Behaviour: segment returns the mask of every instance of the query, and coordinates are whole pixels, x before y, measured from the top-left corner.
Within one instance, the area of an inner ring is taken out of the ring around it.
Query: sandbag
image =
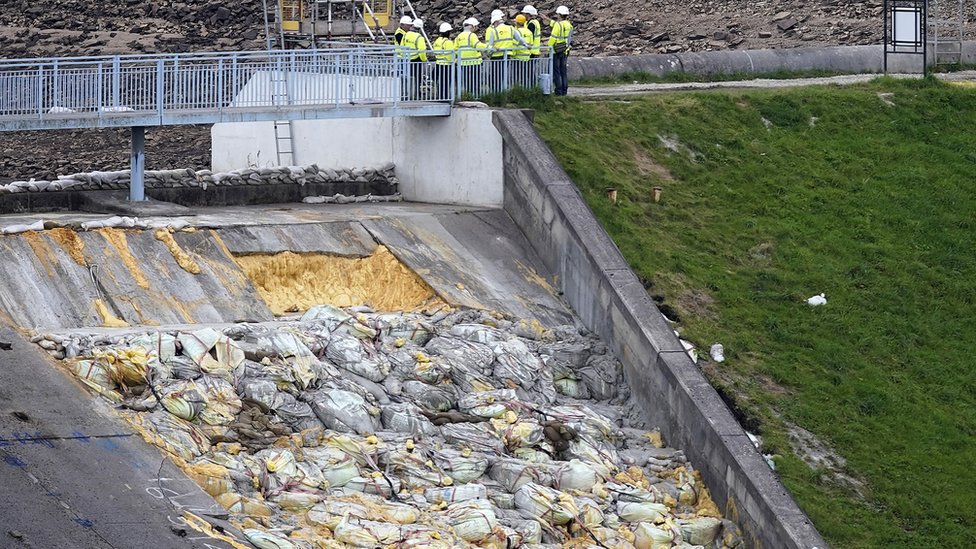
[[[487,490],[484,485],[475,483],[454,486],[437,488],[429,488],[424,491],[424,496],[429,503],[434,504],[445,502],[458,502],[472,500],[485,500],[487,497]]]
[[[518,385],[525,389],[530,389],[534,386],[539,372],[543,367],[542,362],[533,354],[526,344],[517,339],[512,339],[493,344],[491,349],[495,357],[493,367],[493,376],[509,386]]]
[[[444,448],[433,452],[432,459],[436,466],[455,482],[459,484],[469,483],[483,476],[488,466],[488,460],[484,455],[467,450],[462,451],[452,448]]]
[[[678,521],[678,526],[684,542],[693,545],[709,546],[718,537],[722,527],[722,520],[711,517],[698,517],[691,519]]]
[[[658,523],[664,520],[665,515],[668,513],[668,508],[663,504],[648,501],[642,502],[636,502],[618,501],[616,505],[616,511],[618,516],[623,520],[629,522],[639,522]]]
[[[414,435],[422,435],[429,436],[439,432],[438,428],[432,424],[428,418],[422,415],[419,407],[409,403],[402,403],[398,404],[391,404],[383,407],[381,414],[383,428],[392,431]]]
[[[491,375],[491,366],[495,356],[491,348],[486,345],[456,338],[439,336],[431,339],[425,346],[426,352],[432,355],[440,356],[453,366],[458,366],[482,375]]]
[[[637,525],[634,531],[635,538],[634,545],[636,549],[658,549],[661,547],[671,547],[673,542],[677,541],[673,532],[667,529],[655,526],[646,522],[642,522]]]
[[[527,517],[552,525],[562,525],[572,520],[579,512],[572,497],[556,490],[533,483],[526,483],[515,494],[515,504],[517,509]]]
[[[554,485],[557,489],[564,490],[573,490],[588,491],[599,481],[599,476],[595,468],[577,459],[574,459],[569,462],[562,465],[554,472]]]
[[[490,503],[484,500],[472,500],[453,503],[448,506],[446,513],[452,527],[457,535],[466,541],[473,543],[477,543],[491,536],[498,523],[494,512]]]
[[[310,406],[318,419],[328,428],[339,432],[365,434],[375,432],[379,427],[379,422],[370,412],[370,408],[363,397],[352,392],[334,389],[316,391],[311,396]]]

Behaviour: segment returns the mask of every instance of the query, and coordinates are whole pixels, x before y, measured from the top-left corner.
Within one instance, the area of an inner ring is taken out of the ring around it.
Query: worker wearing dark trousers
[[[573,29],[572,23],[568,20],[569,10],[566,6],[560,5],[556,10],[555,18],[551,19],[543,15],[539,16],[549,22],[550,32],[548,43],[553,52],[553,60],[554,64],[553,75],[555,95],[560,96],[568,95],[568,72],[567,61],[571,48]]]
[[[424,68],[427,62],[427,47],[426,42],[421,32],[423,25],[423,21],[418,18],[413,21],[411,30],[404,35],[401,45],[405,49],[405,54],[410,56],[410,72],[409,76],[410,82],[410,100],[422,100],[421,88]]]
[[[454,39],[450,38],[450,34],[453,29],[450,23],[443,22],[439,28],[439,37],[434,40],[433,45],[434,54],[436,58],[435,75],[438,87],[438,96],[433,100],[447,100],[452,98],[452,74],[454,65],[456,45]]]

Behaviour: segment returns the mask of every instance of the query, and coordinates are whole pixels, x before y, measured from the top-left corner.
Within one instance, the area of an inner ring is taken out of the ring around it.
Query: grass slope
[[[733,400],[746,426],[761,432],[784,481],[827,539],[838,547],[969,547],[976,529],[976,308],[976,182],[976,91],[935,82],[880,80],[859,87],[656,95],[621,101],[563,101],[537,112],[536,125],[633,267],[681,318],[683,334],[705,350],[715,341],[725,344],[727,362],[704,366],[714,384]],[[793,454],[786,433],[787,421],[814,432],[847,459],[847,471],[866,482],[863,497],[807,466]],[[805,297],[826,292],[826,307],[807,307]],[[661,204],[651,202],[651,186],[665,187]],[[616,187],[620,198],[615,206],[606,199],[606,187]],[[658,136],[673,141],[670,150]]]

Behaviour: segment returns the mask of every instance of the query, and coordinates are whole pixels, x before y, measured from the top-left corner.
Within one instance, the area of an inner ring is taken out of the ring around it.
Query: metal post
[[[889,0],[883,0],[883,19],[884,17],[883,26],[883,72],[886,76],[888,72],[888,67],[889,39],[888,39],[890,19],[889,5],[888,4]]]
[[[269,51],[272,49],[272,40],[270,30],[270,23],[268,15],[268,7],[267,0],[263,0],[265,40],[266,50]]]
[[[129,200],[133,202],[145,201],[144,179],[145,161],[145,128],[142,126],[135,126],[131,128],[131,150],[130,165],[131,167]]]

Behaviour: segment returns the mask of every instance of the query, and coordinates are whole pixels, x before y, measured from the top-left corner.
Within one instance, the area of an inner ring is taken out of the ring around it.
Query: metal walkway
[[[479,97],[516,88],[547,88],[552,67],[552,55],[517,61],[512,50],[498,50],[482,64],[462,66],[454,52],[424,52],[431,60],[449,58],[446,64],[411,63],[409,54],[392,45],[333,43],[328,48],[296,50],[0,60],[0,131],[9,131],[130,127],[132,131],[130,201],[144,201],[145,128],[156,126],[271,121],[283,126],[294,120],[353,118],[449,116],[453,102],[459,97]],[[279,160],[293,156],[290,149],[283,154],[279,148]]]
[[[409,61],[388,46],[365,46],[299,51],[241,52],[19,60],[0,60],[0,131],[122,127],[367,117],[406,116],[449,116],[452,97],[427,96],[424,101],[411,101],[408,92]]]

